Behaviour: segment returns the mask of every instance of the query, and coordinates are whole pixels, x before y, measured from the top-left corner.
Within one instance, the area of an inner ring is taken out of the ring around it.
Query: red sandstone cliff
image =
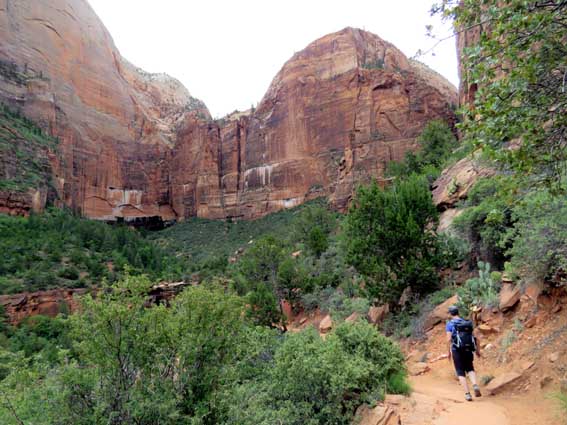
[[[25,114],[61,140],[60,148],[64,159],[63,164],[53,164],[59,198],[66,204],[93,218],[111,219],[118,216],[160,215],[166,218],[176,218],[170,204],[169,187],[169,154],[177,139],[177,124],[188,117],[198,116],[209,120],[209,114],[204,104],[193,98],[179,82],[165,75],[152,75],[137,69],[120,56],[108,32],[85,0],[42,0],[26,1],[0,0],[0,101],[21,109]]]
[[[204,104],[193,98],[179,82],[167,76],[147,74],[123,60],[101,22],[85,0],[40,0],[28,1],[0,0],[0,101],[22,108],[24,113],[60,139],[61,161],[52,163],[58,197],[64,203],[92,218],[107,219],[161,216],[164,220],[197,216],[215,218],[235,217],[252,218],[320,196],[329,196],[336,206],[345,207],[356,184],[381,175],[388,161],[401,158],[407,150],[414,149],[416,136],[430,119],[453,120],[452,108],[457,102],[456,90],[446,81],[423,65],[409,61],[398,49],[373,34],[350,28],[323,37],[292,57],[274,79],[256,111],[212,122]]]

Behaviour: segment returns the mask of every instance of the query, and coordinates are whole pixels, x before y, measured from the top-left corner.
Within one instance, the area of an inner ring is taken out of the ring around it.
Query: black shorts
[[[468,372],[474,372],[474,368],[473,361],[474,353],[470,351],[461,351],[452,349],[452,355],[453,361],[457,376],[461,377],[465,377]]]

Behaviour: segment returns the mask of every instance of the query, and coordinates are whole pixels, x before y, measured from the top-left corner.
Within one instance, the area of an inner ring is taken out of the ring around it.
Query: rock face
[[[214,197],[216,180],[206,179],[213,184],[203,192],[210,194],[197,212],[200,216],[254,218],[279,209],[293,206],[312,198],[325,195],[340,209],[347,206],[356,183],[367,181],[372,177],[382,177],[388,161],[402,159],[406,151],[415,149],[415,140],[427,122],[436,118],[452,121],[450,106],[456,103],[456,96],[450,84],[420,64],[409,61],[397,48],[374,35],[357,29],[348,28],[317,40],[291,58],[276,76],[257,109],[248,116],[226,120],[220,130],[220,193]]]
[[[59,138],[63,162],[52,164],[58,197],[64,203],[88,217],[113,220],[118,217],[161,216],[166,219],[176,218],[171,206],[169,189],[171,149],[177,143],[178,123],[193,119],[209,120],[209,115],[204,105],[192,97],[179,82],[165,75],[152,75],[137,69],[120,56],[109,34],[85,0],[52,0],[22,1],[0,0],[0,101],[13,108],[17,108],[51,134]]]
[[[78,302],[76,297],[84,294],[89,290],[85,289],[56,289],[54,290],[42,291],[12,295],[4,295],[0,296],[0,306],[3,306],[6,315],[10,323],[15,324],[28,317],[39,315],[54,317],[61,312],[66,311],[70,314],[78,309]]]
[[[457,91],[444,79],[419,63],[410,61],[391,44],[370,33],[350,28],[322,37],[294,56],[282,67],[256,110],[238,114],[213,122],[204,104],[191,96],[177,80],[162,74],[147,74],[122,59],[106,29],[85,0],[39,0],[32,2],[0,1],[0,101],[17,108],[59,139],[62,160],[51,163],[58,200],[88,217],[107,220],[134,220],[152,217],[169,220],[198,216],[212,218],[253,218],[321,196],[328,196],[337,208],[346,208],[356,183],[382,176],[388,161],[401,159],[406,151],[415,149],[415,140],[426,123],[434,118],[453,122],[452,108],[457,102]]]

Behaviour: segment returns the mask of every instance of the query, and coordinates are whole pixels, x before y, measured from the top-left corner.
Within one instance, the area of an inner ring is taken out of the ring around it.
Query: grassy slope
[[[325,199],[318,199],[295,208],[274,213],[253,221],[244,221],[230,222],[193,218],[164,230],[150,234],[149,238],[154,240],[168,252],[180,256],[184,256],[193,264],[200,263],[215,257],[226,257],[232,255],[241,247],[247,246],[249,241],[257,239],[265,235],[270,234],[280,238],[287,239],[293,229],[293,225],[307,206],[315,204],[325,205]]]

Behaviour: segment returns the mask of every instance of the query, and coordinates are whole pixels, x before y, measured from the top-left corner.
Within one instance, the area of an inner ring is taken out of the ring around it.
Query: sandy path
[[[420,377],[416,377],[412,379],[413,388],[415,393],[427,396],[439,400],[442,407],[438,417],[433,420],[432,425],[513,425],[506,413],[506,409],[497,404],[489,398],[485,397],[477,398],[472,402],[467,402],[464,400],[463,393],[457,382],[443,377],[427,374]]]
[[[402,416],[402,423],[435,425],[539,425],[543,424],[550,425],[559,424],[557,413],[548,399],[542,393],[520,396],[512,396],[505,394],[494,396],[484,395],[480,398],[474,398],[474,402],[465,402],[463,391],[452,374],[452,367],[447,363],[442,361],[433,365],[431,371],[421,376],[411,377],[411,383],[413,387],[413,394],[414,406],[429,405],[429,408],[425,407],[420,408],[421,422],[415,420],[416,412],[412,413],[405,422]],[[426,417],[432,418],[429,420],[422,420]]]

